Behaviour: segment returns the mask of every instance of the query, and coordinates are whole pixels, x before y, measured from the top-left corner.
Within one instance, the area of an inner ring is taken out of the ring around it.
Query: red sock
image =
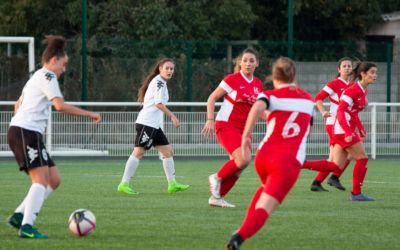
[[[269,216],[269,214],[262,208],[258,208],[248,214],[245,219],[243,223],[237,232],[243,240],[245,240],[249,238],[259,231],[263,226],[267,220]]]
[[[367,168],[368,158],[364,158],[366,159],[362,159],[356,160],[356,161],[353,172],[353,186],[352,193],[356,195],[361,193],[361,187],[365,178],[366,172],[367,172]]]
[[[337,171],[338,169],[337,165],[334,163],[327,160],[316,160],[312,161],[305,161],[303,165],[303,169],[304,168],[316,171],[330,172]]]
[[[341,171],[339,167],[339,170],[333,172],[333,176],[334,175],[338,177],[340,177],[348,166],[350,164],[351,160],[347,159],[345,163],[344,167]]]
[[[249,205],[244,221],[246,221],[249,214],[255,210],[255,207],[261,195],[264,188],[265,187],[261,186],[255,192]]]
[[[220,192],[221,196],[225,196],[231,189],[234,186],[236,182],[239,178],[238,174],[234,174],[230,176],[223,180],[222,180],[220,188]]]
[[[314,180],[319,182],[322,183],[326,178],[329,174],[329,172],[325,172],[322,171],[318,172],[318,173],[314,179]]]
[[[226,162],[217,173],[217,177],[221,180],[223,180],[229,176],[233,175],[234,174],[238,171],[240,170],[235,163],[235,161],[234,160],[230,160]]]

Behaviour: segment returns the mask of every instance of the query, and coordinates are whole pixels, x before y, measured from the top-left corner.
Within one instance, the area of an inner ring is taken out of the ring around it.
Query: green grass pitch
[[[167,193],[167,186],[161,162],[144,158],[141,163],[133,181],[134,188],[141,193],[137,196],[129,196],[118,193],[116,189],[123,172],[125,160],[56,160],[62,176],[62,184],[45,203],[35,224],[40,231],[49,235],[49,240],[33,240],[19,239],[16,230],[6,225],[6,220],[25,195],[30,185],[29,177],[19,172],[14,161],[1,159],[0,165],[0,249],[188,249],[222,249],[233,231],[241,224],[251,197],[260,182],[251,164],[226,199],[238,206],[233,209],[212,208],[208,206],[208,175],[216,171],[224,161],[220,160],[175,160],[177,181],[193,185],[188,191],[172,194]],[[331,191],[324,193],[313,193],[308,190],[315,172],[303,170],[298,181],[284,202],[260,231],[243,245],[244,249],[400,249],[400,161],[378,160],[370,160],[363,192],[375,198],[376,202],[360,203],[348,201],[349,191],[351,187],[352,163],[342,178],[342,183],[349,189],[345,192],[323,185]],[[91,235],[81,238],[73,236],[68,232],[67,221],[70,213],[78,208],[88,208],[97,216],[97,227]]]

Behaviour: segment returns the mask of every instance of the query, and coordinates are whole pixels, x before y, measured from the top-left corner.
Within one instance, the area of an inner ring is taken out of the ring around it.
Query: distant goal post
[[[35,62],[34,43],[34,38],[32,37],[26,37],[6,36],[0,36],[0,43],[7,43],[8,45],[8,55],[11,56],[11,47],[13,43],[26,43],[28,46],[28,65],[29,75],[31,76],[35,70]]]

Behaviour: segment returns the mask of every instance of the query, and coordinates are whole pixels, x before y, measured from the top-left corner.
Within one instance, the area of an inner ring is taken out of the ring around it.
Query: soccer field
[[[123,172],[125,160],[56,160],[62,177],[62,183],[59,189],[51,195],[45,203],[35,224],[40,231],[49,235],[49,240],[33,240],[19,239],[16,230],[6,225],[6,220],[25,195],[30,185],[29,177],[18,171],[15,161],[0,160],[0,249],[188,249],[222,249],[233,231],[241,224],[251,197],[259,183],[253,164],[243,173],[241,178],[226,199],[238,206],[233,209],[212,208],[208,206],[208,175],[216,171],[224,161],[220,160],[176,160],[177,181],[193,185],[188,191],[172,194],[167,193],[166,179],[160,161],[144,159],[141,163],[134,179],[134,187],[140,194],[136,196],[128,196],[117,192],[116,188]],[[378,160],[370,160],[363,192],[376,199],[376,202],[349,202],[348,197],[351,186],[352,164],[341,179],[348,191],[340,191],[326,185],[330,192],[320,193],[309,192],[309,186],[315,173],[304,169],[297,183],[280,208],[274,213],[261,231],[242,245],[244,249],[400,249],[400,161]],[[69,214],[78,208],[88,208],[97,216],[97,227],[91,235],[81,238],[74,237],[68,232],[67,222]]]

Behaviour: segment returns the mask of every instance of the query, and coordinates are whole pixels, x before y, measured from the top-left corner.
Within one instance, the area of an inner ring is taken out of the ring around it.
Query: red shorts
[[[334,125],[332,124],[325,124],[325,129],[328,135],[328,141],[329,145],[334,145],[333,141],[334,133]]]
[[[338,144],[344,149],[353,145],[361,141],[361,139],[358,134],[354,133],[352,135],[352,140],[351,142],[347,142],[344,140],[345,136],[344,134],[334,134],[333,139],[333,144]]]
[[[261,182],[264,186],[264,192],[278,200],[281,204],[285,198],[296,182],[299,176],[301,168],[301,163],[295,158],[297,157],[288,155],[283,152],[268,152],[265,150],[257,150],[255,158],[255,164],[256,170],[260,178]]]
[[[241,147],[241,143],[243,131],[243,129],[241,129],[229,126],[225,126],[225,127],[216,128],[216,134],[218,141],[230,155],[238,148]]]

